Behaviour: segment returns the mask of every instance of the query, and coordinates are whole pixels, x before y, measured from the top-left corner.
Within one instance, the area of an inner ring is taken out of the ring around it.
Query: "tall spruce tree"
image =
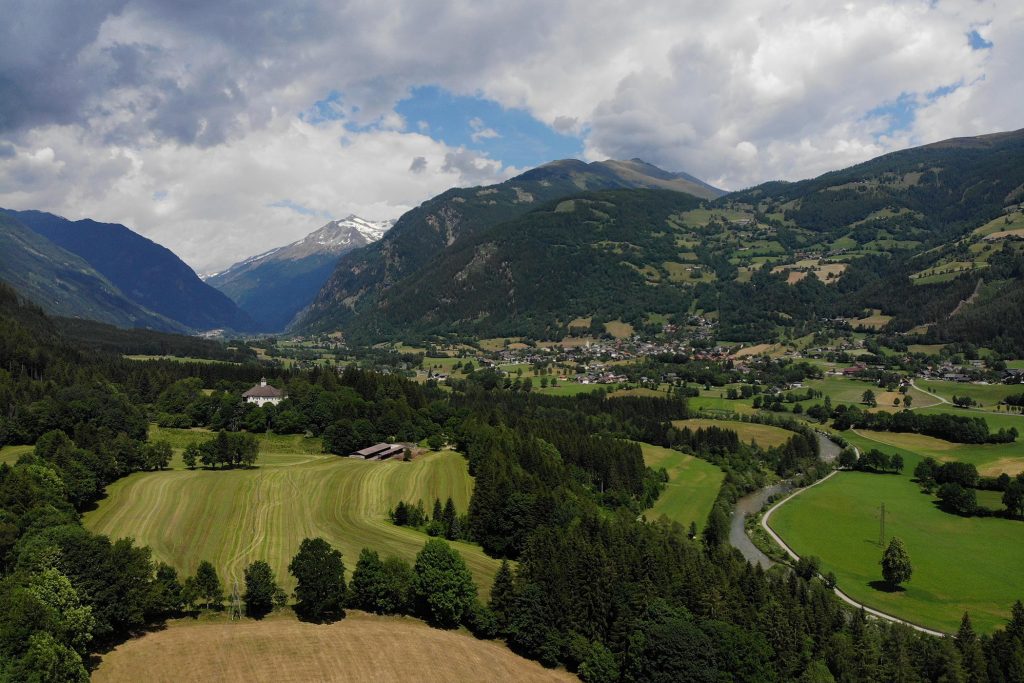
[[[883,578],[889,586],[893,589],[910,580],[913,571],[909,555],[901,539],[897,537],[893,537],[884,553],[881,561]]]

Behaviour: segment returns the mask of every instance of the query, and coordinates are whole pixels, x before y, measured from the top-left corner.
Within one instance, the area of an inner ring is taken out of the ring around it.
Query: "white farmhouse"
[[[280,403],[285,397],[284,392],[268,384],[265,377],[261,378],[260,385],[254,386],[243,394],[243,398],[249,403],[255,403],[258,407],[268,403],[276,405]]]

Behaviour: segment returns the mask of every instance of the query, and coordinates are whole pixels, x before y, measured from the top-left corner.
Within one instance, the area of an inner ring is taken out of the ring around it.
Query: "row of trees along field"
[[[441,626],[467,622],[481,635],[497,634],[518,652],[548,664],[565,664],[588,681],[723,680],[1020,680],[1024,667],[1024,607],[1016,606],[1007,627],[990,636],[976,636],[967,624],[956,639],[937,639],[848,611],[820,581],[782,573],[769,575],[747,563],[727,545],[728,500],[765,477],[771,468],[786,469],[809,454],[797,439],[775,452],[752,448],[725,436],[693,439],[693,448],[720,441],[718,451],[704,455],[726,469],[726,480],[701,542],[667,521],[647,522],[637,516],[656,497],[665,477],[645,467],[635,440],[671,446],[669,421],[688,416],[684,400],[594,395],[564,398],[501,390],[486,372],[477,372],[445,393],[394,377],[353,370],[340,375],[318,371],[281,378],[297,389],[293,408],[308,428],[344,430],[348,420],[401,416],[386,429],[446,433],[466,456],[477,481],[466,519],[469,536],[493,555],[519,559],[499,572],[489,606],[450,597],[442,587],[458,583],[459,563],[435,538],[425,546],[441,557],[414,612]],[[141,408],[189,373],[168,363],[135,363],[97,353],[86,355],[68,345],[40,312],[0,296],[0,390],[13,400],[4,421],[8,441],[33,442],[57,428],[75,445],[52,457],[48,444],[67,444],[61,436],[48,437],[40,451],[0,470],[0,678],[19,680],[85,680],[88,655],[171,615],[167,593],[171,572],[153,563],[149,549],[84,531],[68,484],[79,464],[104,483],[142,465],[116,455],[115,443],[145,444],[146,415]],[[204,387],[255,382],[261,369],[226,365],[204,368]],[[377,587],[403,583],[404,570],[394,567],[367,584]],[[369,571],[377,566],[369,555],[362,564]]]

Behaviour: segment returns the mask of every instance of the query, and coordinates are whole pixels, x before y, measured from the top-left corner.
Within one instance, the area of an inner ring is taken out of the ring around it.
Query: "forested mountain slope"
[[[769,183],[707,202],[686,194],[627,189],[595,193],[577,192],[542,203],[534,195],[523,205],[523,184],[537,182],[547,191],[568,191],[593,165],[557,161],[495,188],[474,191],[478,196],[505,198],[493,205],[467,199],[464,190],[453,190],[402,217],[392,239],[344,258],[307,319],[312,329],[340,329],[354,341],[442,334],[561,338],[574,318],[627,321],[636,328],[662,321],[681,323],[694,312],[718,321],[718,339],[766,342],[787,330],[806,334],[820,319],[857,318],[876,308],[891,318],[886,331],[912,334],[923,341],[956,340],[989,343],[1006,352],[1024,348],[1024,332],[1018,324],[1024,253],[1024,131],[948,141],[894,153],[853,167],[796,183]]]
[[[113,283],[83,259],[34,232],[12,216],[0,213],[0,279],[15,289],[23,296],[53,315],[87,318],[124,327],[144,326],[160,330],[184,331],[184,326],[160,315],[131,300]]]
[[[119,224],[100,223],[90,220],[71,221],[52,214],[36,211],[18,211],[0,210],[63,249],[77,255],[119,288],[122,293],[136,304],[177,322],[183,327],[198,330],[225,328],[237,330],[253,330],[255,323],[225,295],[201,281],[194,271],[171,251]]]
[[[718,197],[722,192],[684,174],[672,174],[639,161],[585,163],[574,159],[550,163],[494,186],[451,189],[403,215],[383,239],[367,248],[354,251],[341,257],[333,274],[295,328],[299,330],[326,330],[342,326],[357,313],[372,310],[381,292],[435,260],[441,252],[461,239],[476,235],[506,221],[519,217],[552,200],[594,190],[629,188],[658,188],[698,194],[706,198]]]
[[[648,310],[676,314],[689,308],[690,294],[675,281],[677,246],[671,218],[698,206],[698,198],[678,192],[639,190],[586,193],[570,200],[555,201],[490,230],[466,237],[444,252],[444,256],[382,293],[376,306],[353,319],[350,331],[354,339],[394,335],[473,334],[485,337],[527,335],[547,338],[560,335],[574,318],[596,316],[606,320],[642,320]]]

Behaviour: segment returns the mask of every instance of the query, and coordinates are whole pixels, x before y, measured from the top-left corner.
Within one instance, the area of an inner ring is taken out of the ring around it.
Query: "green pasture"
[[[690,418],[692,419],[672,421],[672,425],[678,429],[688,428],[694,431],[712,426],[735,431],[742,442],[755,442],[762,447],[771,447],[781,445],[790,439],[794,434],[788,430],[775,426],[729,420],[722,420],[702,418]]]
[[[7,445],[0,448],[0,464],[14,465],[23,454],[30,453],[34,450],[34,446],[30,445]]]
[[[262,466],[293,465],[300,460],[310,460],[325,456],[322,451],[322,440],[318,437],[308,438],[302,435],[280,435],[268,432],[256,435],[260,442],[260,452],[257,463]],[[168,441],[175,451],[170,465],[172,469],[181,469],[185,467],[181,457],[182,452],[191,442],[203,442],[214,437],[217,433],[203,428],[187,429],[163,428],[151,423],[149,430],[149,439]]]
[[[988,410],[995,410],[998,403],[1008,395],[1024,393],[1024,385],[960,383],[938,380],[916,380],[915,385],[929,392],[940,396],[948,401],[952,401],[953,396],[967,396],[979,402],[981,408]]]
[[[1014,600],[1024,599],[1024,584],[1020,580],[1024,557],[1024,522],[995,518],[964,518],[939,511],[932,496],[922,493],[905,471],[903,476],[842,472],[820,485],[810,488],[780,507],[771,518],[771,526],[798,554],[819,556],[823,572],[835,572],[840,588],[858,601],[924,626],[954,633],[964,612],[969,611],[975,628],[988,632],[1005,623]],[[884,503],[886,511],[886,539],[897,536],[904,540],[914,568],[913,576],[902,591],[890,592],[881,586],[880,507]]]
[[[619,389],[620,385],[585,384],[581,384],[574,382],[559,382],[557,386],[551,386],[544,388],[540,387],[537,380],[534,380],[533,390],[547,395],[564,396],[570,396],[602,390],[615,391]]]

